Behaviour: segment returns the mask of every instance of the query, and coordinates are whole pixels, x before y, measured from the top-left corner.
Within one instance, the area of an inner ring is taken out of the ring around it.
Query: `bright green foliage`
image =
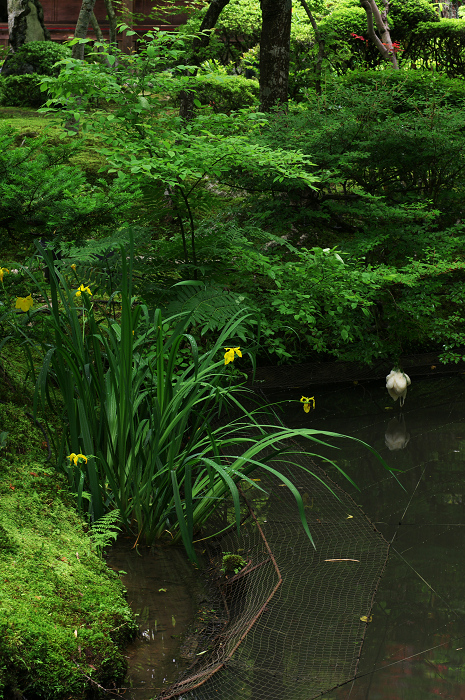
[[[423,22],[436,23],[440,21],[438,12],[435,6],[427,0],[390,0],[390,4],[389,19],[395,41],[403,41],[407,39],[413,31],[417,31]]]
[[[254,0],[231,0],[222,11],[215,28],[211,35],[209,45],[204,51],[204,58],[208,60],[214,59],[238,72],[243,71],[241,58],[243,54],[259,44],[262,23],[260,5]],[[292,10],[291,45],[291,52],[294,51],[294,43],[312,43],[313,35],[309,19],[300,2],[294,2]],[[206,8],[202,8],[193,14],[186,24],[180,27],[178,31],[183,35],[191,35],[199,30]],[[322,9],[322,2],[310,2],[311,10]]]
[[[259,81],[249,80],[239,75],[235,76],[224,75],[213,73],[201,73],[196,76],[196,81],[195,88],[196,96],[202,105],[207,105],[211,106],[214,112],[222,112],[227,113],[258,104]]]
[[[421,70],[378,71],[371,71],[352,71],[345,75],[341,84],[352,89],[357,93],[362,87],[362,94],[369,88],[371,92],[376,92],[381,88],[384,94],[382,100],[386,99],[386,93],[392,91],[394,99],[390,104],[390,109],[394,112],[406,112],[415,111],[417,103],[429,102],[433,105],[453,107],[461,109],[465,100],[465,82],[459,78],[451,79],[439,73]]]
[[[384,67],[384,61],[379,52],[368,37],[366,13],[357,0],[343,0],[332,3],[331,11],[322,18],[318,25],[326,41],[326,48],[330,64],[327,72],[336,72],[341,75],[358,67]],[[407,56],[413,33],[422,22],[439,23],[439,17],[434,7],[426,0],[392,0],[390,4],[389,21],[391,32],[391,37],[394,42],[400,42],[404,51],[397,55],[401,63]]]
[[[223,554],[222,561],[222,565],[220,569],[221,572],[226,575],[237,574],[240,570],[246,566],[247,562],[241,555],[227,552]]]
[[[258,44],[261,30],[261,15],[259,3],[249,0],[231,0],[222,11],[215,29],[212,33],[208,47],[201,58],[218,60],[224,65],[231,63],[235,64],[239,63],[241,54]],[[207,8],[205,7],[194,13],[187,23],[178,30],[180,34],[190,36],[198,32]]]
[[[149,34],[138,55],[132,56],[130,62],[121,64],[117,73],[101,63],[87,64],[71,61],[65,63],[58,78],[45,83],[53,94],[49,106],[55,108],[65,104],[82,123],[83,128],[98,134],[103,145],[101,151],[112,166],[109,172],[116,172],[120,186],[128,189],[136,183],[144,190],[147,206],[153,196],[159,211],[161,197],[165,197],[165,207],[170,207],[177,219],[182,243],[185,276],[196,278],[198,265],[196,246],[197,214],[211,198],[207,185],[213,179],[238,188],[277,190],[288,187],[313,186],[314,178],[310,171],[311,162],[308,157],[287,148],[275,149],[256,144],[253,137],[263,117],[245,110],[230,117],[223,115],[214,118],[202,114],[185,125],[177,116],[162,110],[164,96],[177,94],[181,89],[196,90],[197,78],[162,71],[154,75],[152,71],[179,56],[183,44],[178,37],[159,32],[156,36]],[[116,105],[116,109],[95,110],[89,120],[85,111],[91,99],[98,95],[100,100]]]

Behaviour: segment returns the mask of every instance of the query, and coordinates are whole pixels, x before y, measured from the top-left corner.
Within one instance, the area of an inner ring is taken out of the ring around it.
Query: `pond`
[[[120,541],[109,552],[107,564],[116,571],[125,572],[121,576],[127,591],[129,603],[139,622],[139,637],[128,647],[127,654],[130,671],[124,697],[128,700],[149,700],[165,685],[174,681],[184,664],[180,654],[181,639],[192,620],[201,595],[198,582],[198,575],[180,548],[134,548],[132,538]]]
[[[354,384],[343,392],[338,388],[316,393],[317,409],[311,419],[312,427],[341,432],[360,438],[376,448],[392,468],[400,470],[397,475],[405,491],[375,464],[366,452],[350,441],[345,442],[343,457],[336,460],[352,477],[361,491],[344,486],[388,541],[392,543],[388,563],[376,595],[372,621],[368,627],[356,681],[322,696],[326,700],[412,700],[436,697],[455,699],[465,698],[465,517],[465,382],[462,376],[416,381],[409,390],[403,410],[389,398],[382,384],[362,385]],[[295,427],[307,424],[307,417],[295,410],[286,412],[286,423]],[[326,451],[333,459],[335,451]]]
[[[347,440],[337,442],[342,450],[321,448],[320,453],[334,460],[348,473],[358,486],[358,491],[329,467],[329,473],[352,497],[390,545],[388,562],[376,593],[371,621],[368,625],[355,680],[320,696],[325,700],[413,700],[433,697],[465,699],[465,565],[463,561],[465,530],[464,504],[465,500],[465,383],[461,376],[415,380],[409,390],[403,410],[389,398],[382,381],[308,390],[303,384],[291,397],[299,401],[301,394],[315,397],[317,408],[306,415],[301,404],[286,403],[283,419],[289,427],[310,427],[352,435],[375,447],[391,467],[398,470],[394,479],[360,443]],[[173,680],[180,666],[178,637],[193,616],[193,604],[190,599],[193,571],[178,550],[169,561],[159,551],[153,557],[112,553],[110,560],[112,566],[129,572],[123,577],[133,609],[141,615],[142,637],[129,652],[131,668],[131,700],[145,700],[155,696],[164,679]],[[266,396],[271,401],[289,401],[291,392]],[[309,700],[296,690],[296,699]],[[255,700],[268,700],[255,692]]]

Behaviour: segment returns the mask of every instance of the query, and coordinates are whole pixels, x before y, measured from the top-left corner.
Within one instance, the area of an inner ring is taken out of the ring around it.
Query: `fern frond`
[[[169,314],[188,313],[192,324],[200,326],[201,334],[218,331],[226,326],[232,317],[240,310],[245,308],[245,297],[240,294],[225,290],[218,285],[208,284],[201,288],[197,285],[178,287],[177,298],[169,304],[167,310]],[[241,340],[246,341],[246,326],[242,323],[235,332]]]
[[[121,521],[120,511],[116,509],[108,512],[93,523],[89,533],[90,538],[98,556],[101,556],[105,547],[109,545],[117,539],[118,533],[121,529],[118,525]]]

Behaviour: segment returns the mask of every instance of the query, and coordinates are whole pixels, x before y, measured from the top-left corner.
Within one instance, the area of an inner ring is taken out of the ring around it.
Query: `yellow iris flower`
[[[4,274],[8,274],[9,273],[9,269],[0,267],[0,283],[3,283]]]
[[[72,453],[66,457],[70,460],[70,463],[74,462],[74,463],[77,467],[79,459],[81,459],[85,461],[86,464],[88,460],[86,456],[80,453],[79,454],[73,453]]]
[[[239,356],[237,357],[242,357],[242,353],[240,349],[240,347],[229,348],[225,347],[226,352],[224,356],[224,361],[225,365],[229,364],[229,363],[234,361],[235,355]]]
[[[16,303],[15,308],[18,309],[22,310],[23,312],[27,312],[33,305],[33,300],[31,294],[30,294],[26,297],[19,297],[16,299]]]
[[[76,292],[76,296],[79,297],[81,296],[82,292],[86,292],[89,296],[92,296],[92,293],[89,287],[87,286],[85,287],[82,283],[79,288]]]
[[[302,396],[300,400],[304,405],[303,406],[304,410],[306,413],[310,412],[311,408],[315,409],[315,398],[313,397],[306,397]]]
[[[76,268],[76,264],[71,264],[70,268],[71,266],[71,270],[72,268],[75,272]]]

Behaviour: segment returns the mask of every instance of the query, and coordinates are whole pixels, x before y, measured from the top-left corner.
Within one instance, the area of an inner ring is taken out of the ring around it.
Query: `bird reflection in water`
[[[385,444],[390,451],[400,450],[406,447],[410,439],[410,435],[407,431],[404,415],[400,415],[400,418],[395,417],[388,423],[385,434]]]

